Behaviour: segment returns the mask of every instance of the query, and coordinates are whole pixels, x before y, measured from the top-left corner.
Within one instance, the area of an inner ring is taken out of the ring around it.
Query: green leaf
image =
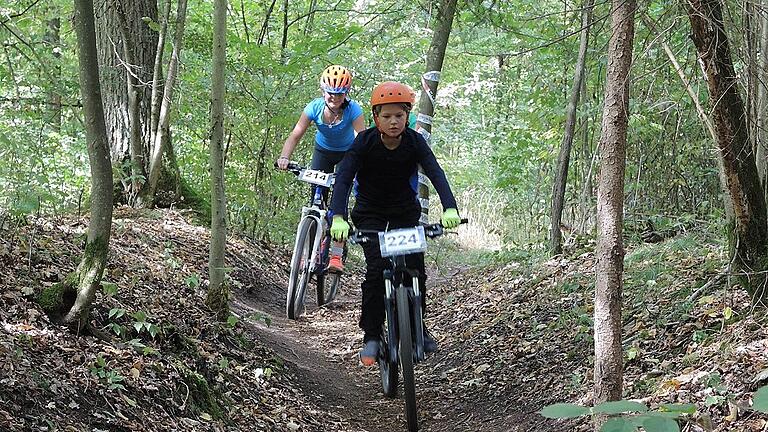
[[[697,411],[696,404],[662,404],[660,407],[661,412],[662,411],[685,414],[693,414]]]
[[[142,21],[143,21],[147,24],[150,29],[156,32],[160,32],[161,28],[160,24],[155,21],[151,18],[149,17],[142,17]]]
[[[125,313],[125,309],[119,308],[114,308],[109,311],[109,317],[110,319],[114,318],[116,319],[122,317]]]
[[[114,283],[107,282],[105,281],[101,281],[101,284],[104,294],[108,296],[113,296],[117,293],[118,289],[117,285]]]
[[[589,408],[579,405],[567,403],[558,403],[547,406],[540,411],[540,414],[545,417],[554,419],[559,418],[572,418],[584,415],[588,415],[590,412]]]
[[[647,406],[638,402],[622,400],[620,401],[612,401],[606,402],[596,405],[593,409],[593,413],[610,414],[617,414],[629,412],[644,412],[648,411]]]
[[[664,417],[660,416],[649,416],[643,420],[642,425],[646,432],[680,432],[679,426],[676,421],[669,418]]]
[[[768,413],[768,386],[763,386],[756,391],[753,396],[753,409],[760,412]]]
[[[622,417],[612,418],[607,421],[603,425],[600,430],[602,432],[636,432],[637,428],[633,424],[632,422]]]
[[[227,325],[230,327],[235,327],[239,320],[235,315],[229,315],[229,316],[227,319]]]

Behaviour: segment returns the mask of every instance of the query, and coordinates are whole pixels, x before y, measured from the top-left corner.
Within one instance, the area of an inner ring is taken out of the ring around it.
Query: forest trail
[[[377,367],[363,368],[356,357],[361,344],[358,317],[360,263],[350,265],[337,300],[325,308],[312,307],[297,322],[284,319],[285,287],[290,252],[284,248],[231,236],[227,245],[232,309],[240,319],[218,323],[204,304],[208,230],[190,223],[178,212],[117,209],[110,249],[110,263],[91,315],[92,325],[114,336],[104,339],[74,334],[52,323],[35,300],[35,294],[63,279],[78,263],[86,220],[76,217],[34,220],[0,235],[0,431],[58,430],[157,431],[378,432],[404,430],[403,400],[383,398]],[[588,404],[591,372],[591,286],[594,272],[594,255],[589,246],[569,257],[544,261],[521,253],[503,263],[473,268],[438,268],[446,246],[435,241],[426,255],[431,274],[427,323],[442,348],[416,367],[417,398],[422,431],[547,432],[555,430],[591,431],[588,421],[554,422],[537,413],[548,404],[565,401]],[[688,238],[665,245],[641,246],[628,254],[625,299],[625,343],[636,355],[625,364],[626,393],[653,407],[672,402],[697,402],[699,413],[688,424],[711,422],[714,431],[763,431],[768,417],[744,410],[733,421],[732,407],[748,407],[750,394],[768,377],[767,316],[752,314],[750,301],[743,291],[720,288],[681,310],[682,300],[716,273],[706,259],[710,247]],[[150,323],[158,331],[154,336],[145,330]]]
[[[402,397],[391,399],[383,397],[378,366],[367,368],[360,364],[358,357],[362,337],[358,327],[361,265],[348,265],[340,293],[333,303],[319,308],[314,305],[313,283],[308,287],[309,293],[307,311],[297,321],[285,318],[284,306],[286,287],[284,283],[274,285],[257,293],[239,292],[232,305],[234,311],[240,315],[267,314],[272,318],[268,326],[262,321],[253,325],[253,331],[288,363],[297,377],[293,384],[300,387],[303,393],[311,395],[318,406],[330,412],[335,412],[344,418],[344,426],[360,432],[380,432],[407,429],[404,416],[404,403]],[[446,367],[445,357],[462,358],[461,346],[451,342],[451,335],[436,334],[441,343],[441,349],[416,366],[417,399],[421,431],[471,431],[506,432],[529,431],[546,421],[536,413],[514,405],[515,397],[509,398],[513,404],[500,406],[499,401],[446,379],[446,370],[465,367],[471,370],[479,366],[468,359],[465,365],[456,364]],[[427,286],[449,286],[452,278],[435,274],[434,269],[427,269],[432,274]],[[443,270],[443,273],[459,274],[459,270]],[[438,318],[446,316],[444,312],[436,314]],[[428,324],[432,326],[434,319],[428,319]],[[463,397],[456,393],[466,393]]]

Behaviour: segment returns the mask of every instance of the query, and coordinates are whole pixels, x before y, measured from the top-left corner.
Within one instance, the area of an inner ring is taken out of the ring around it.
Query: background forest
[[[96,321],[126,340],[108,321],[123,318],[128,308],[93,309],[93,323],[87,317],[96,294],[102,303],[118,302],[117,283],[100,282],[102,272],[115,279],[128,276],[106,260],[111,231],[125,253],[128,214],[139,209],[185,209],[210,232],[210,249],[208,282],[172,258],[174,242],[164,239],[164,263],[172,267],[174,283],[193,289],[209,286],[206,306],[231,327],[212,330],[224,339],[241,318],[228,310],[229,288],[238,299],[256,289],[259,305],[268,305],[284,269],[259,277],[245,250],[255,243],[278,256],[291,241],[306,189],[272,165],[306,102],[320,95],[317,77],[330,64],[346,65],[355,74],[351,97],[362,104],[369,124],[369,92],[379,81],[396,80],[413,86],[424,110],[434,46],[442,31],[451,33],[440,68],[430,142],[453,185],[462,215],[471,221],[449,250],[461,249],[460,265],[488,273],[487,280],[521,276],[482,289],[507,300],[546,283],[561,290],[558,306],[574,301],[571,311],[543,319],[556,327],[572,319],[591,333],[563,360],[573,362],[573,384],[560,395],[573,396],[585,380],[594,379],[594,401],[616,400],[645,391],[636,384],[622,391],[622,362],[630,363],[629,379],[652,366],[631,364],[652,334],[622,319],[622,312],[661,315],[671,306],[682,322],[695,319],[695,305],[716,302],[705,291],[722,285],[723,307],[705,316],[719,319],[721,333],[736,314],[749,332],[765,297],[768,239],[766,216],[768,113],[768,5],[763,1],[684,0],[678,3],[619,1],[380,1],[106,0],[95,1],[16,0],[0,7],[0,227],[17,236],[38,222],[91,215],[90,228],[81,232],[85,252],[77,271],[43,273],[44,283],[6,298],[32,297],[52,317],[97,335]],[[670,274],[691,270],[694,280],[675,293],[685,299],[648,307],[637,290],[679,282]],[[130,315],[139,337],[144,329],[158,347],[171,340],[177,325],[153,327],[142,310]],[[619,430],[680,430],[668,419],[659,429],[644,423],[612,423]],[[688,352],[669,350],[685,358],[710,334],[680,326],[692,334]],[[550,311],[532,305],[531,334],[549,327],[538,320]],[[307,163],[312,150],[310,131],[292,159]],[[115,386],[100,353],[93,375]],[[708,407],[744,403],[744,382],[737,397],[714,400]],[[622,274],[625,266],[652,266],[648,272]],[[236,246],[225,261],[225,228]],[[487,338],[507,309],[477,335]],[[178,223],[171,212],[161,214],[166,228]],[[582,297],[594,287],[594,304],[582,305]],[[188,248],[202,237],[184,230]],[[683,235],[656,250],[647,245]],[[527,412],[554,401],[550,393]],[[26,278],[34,273],[31,245]],[[0,251],[23,251],[11,242]],[[623,283],[633,290],[621,302]],[[594,343],[594,358],[581,352]],[[594,377],[582,369],[594,361]],[[481,373],[501,363],[479,365]],[[537,275],[533,261],[547,270]],[[752,384],[766,381],[762,371]],[[190,249],[189,262],[200,261]]]
[[[509,245],[543,245],[547,237],[551,186],[578,49],[581,4],[562,2],[463,2],[459,5],[442,72],[433,133],[433,146],[463,198],[463,211],[477,215]],[[324,66],[336,63],[348,65],[356,74],[352,97],[367,107],[370,88],[384,79],[402,80],[418,90],[430,37],[431,6],[425,2],[285,2],[232,2],[229,12],[226,138],[226,177],[230,227],[253,236],[284,240],[294,226],[290,216],[301,203],[301,194],[292,193],[292,179],[273,170],[272,163],[305,103],[319,94],[317,79]],[[1,73],[2,207],[12,215],[64,213],[84,207],[88,199],[88,174],[77,80],[70,2],[16,1],[2,8],[3,59]],[[688,20],[683,8],[652,3],[640,5],[635,41],[626,172],[626,217],[631,221],[658,215],[673,223],[697,220],[717,223],[722,220],[713,143],[670,59],[675,58],[697,97],[706,102],[706,86],[696,65],[696,51],[688,36]],[[177,82],[170,105],[169,139],[187,196],[173,196],[172,203],[180,207],[195,197],[209,197],[207,136],[212,32],[210,2],[189,2]],[[565,201],[564,222],[572,232],[588,233],[594,228],[596,157],[605,72],[610,4],[595,4]],[[98,32],[100,49],[112,55],[100,64],[102,79],[116,80],[102,91],[123,104],[107,110],[113,150],[115,179],[130,182],[125,71],[118,32]],[[153,65],[159,18],[152,2],[133,2],[128,12],[138,30],[130,33],[146,51],[144,65]],[[745,30],[749,19],[738,2],[730,2],[727,17],[738,70],[746,68]],[[138,64],[132,69],[140,80],[141,108],[148,110],[152,72]],[[309,160],[311,132],[300,147],[299,160]],[[173,44],[165,43],[166,60]],[[167,34],[173,35],[174,13]],[[145,148],[151,142],[143,129]]]

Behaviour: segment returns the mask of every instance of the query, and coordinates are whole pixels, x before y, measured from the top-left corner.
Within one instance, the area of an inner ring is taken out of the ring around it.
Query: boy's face
[[[408,117],[408,113],[404,110],[400,104],[386,104],[382,106],[378,116],[378,126],[381,132],[392,138],[397,138],[402,134],[407,124]]]

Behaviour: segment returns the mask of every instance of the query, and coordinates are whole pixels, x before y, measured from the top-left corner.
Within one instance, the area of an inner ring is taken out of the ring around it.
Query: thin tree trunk
[[[224,283],[225,269],[226,220],[227,212],[224,179],[224,117],[225,95],[226,31],[227,0],[215,0],[214,19],[213,62],[211,93],[211,128],[210,151],[211,191],[211,240],[209,256],[209,276],[210,284],[207,297],[207,303],[222,321],[229,316],[228,299],[228,286]]]
[[[284,0],[283,5],[283,25],[281,43],[281,58],[283,63],[287,63],[287,50],[289,23],[288,16],[289,0]]]
[[[419,113],[417,119],[416,130],[423,135],[427,143],[431,145],[432,120],[434,113],[434,106],[442,67],[456,9],[457,0],[442,0],[438,11],[432,38],[426,60],[426,71],[422,77],[422,93],[419,103]],[[419,175],[418,195],[422,206],[421,223],[428,223],[429,199],[429,188],[423,175]]]
[[[152,153],[149,170],[149,178],[147,194],[143,204],[150,207],[154,201],[162,166],[162,157],[164,150],[164,145],[167,140],[167,133],[170,122],[170,105],[173,95],[173,90],[176,78],[185,25],[186,16],[187,0],[179,0],[177,7],[177,15],[176,30],[172,55],[169,65],[158,122],[158,128],[152,148]]]
[[[565,130],[558,158],[552,193],[550,240],[550,252],[552,256],[562,253],[562,235],[560,227],[569,167],[570,154],[574,136],[575,126],[577,118],[577,110],[585,69],[591,16],[594,0],[586,0],[583,6],[581,23],[582,27],[579,50],[570,97],[566,110]]]
[[[625,166],[629,101],[629,75],[633,52],[635,0],[612,0],[611,33],[608,50],[608,61],[600,145],[600,172],[598,184],[597,215],[598,228],[594,322],[595,367],[594,372],[595,387],[594,394],[595,403],[621,399],[623,374],[621,333],[622,283],[624,250],[622,240]],[[595,426],[598,431],[602,423],[600,418]]]
[[[691,85],[684,71],[677,60],[672,50],[666,42],[662,42],[662,46],[676,72],[681,80],[689,96],[693,102],[698,116],[715,144],[717,141],[717,137],[711,119],[699,101],[698,94]],[[722,194],[727,193],[727,188],[724,176],[724,172],[721,158],[716,159],[718,165],[719,171],[718,175]],[[642,19],[645,25],[654,32],[657,32],[654,24],[644,15]],[[726,205],[725,209],[728,217],[732,217],[734,211],[730,206]]]
[[[91,211],[86,245],[83,257],[77,269],[77,295],[74,303],[64,317],[64,322],[75,326],[78,330],[87,325],[89,312],[107,262],[108,251],[112,219],[112,173],[109,148],[100,88],[97,55],[93,7],[92,0],[75,0],[75,28],[77,33],[80,83],[85,117],[86,137],[91,173]]]
[[[126,73],[126,77],[128,101],[128,111],[130,143],[129,154],[131,164],[130,169],[130,184],[128,198],[129,205],[133,205],[146,178],[146,174],[144,170],[144,156],[140,112],[140,83],[136,74],[136,62],[134,56],[136,51],[132,37],[129,33],[124,7],[122,0],[118,0],[118,8],[117,12],[120,19],[120,31],[123,43],[124,66]]]
[[[263,45],[265,40],[268,36],[269,32],[269,22],[277,0],[272,0],[272,1],[266,13],[260,32],[258,40],[258,45]]]
[[[741,285],[751,293],[755,301],[764,299],[766,288],[766,274],[762,272],[768,265],[768,232],[765,196],[760,184],[753,149],[750,140],[744,105],[739,93],[728,41],[723,22],[720,0],[685,0],[691,25],[693,42],[696,46],[708,86],[710,104],[717,136],[717,144],[722,163],[728,193],[723,196],[734,210],[734,219],[728,222],[734,230],[728,236],[731,260],[739,275],[738,279]]]
[[[765,200],[768,201],[768,13],[763,12],[761,16],[760,23],[761,29],[759,46],[760,48],[758,77],[762,77],[758,80],[758,94],[756,103],[757,107],[757,136],[755,137],[756,147],[756,162],[759,178],[763,189]],[[762,0],[762,7],[763,11],[768,11],[768,0]]]
[[[164,49],[171,9],[171,0],[166,0],[163,14],[161,27],[158,38],[157,47],[154,63],[154,67],[152,79],[151,110],[151,118],[150,122],[151,136],[150,143],[154,143],[156,138],[160,115],[161,97],[163,93],[162,76]]]
[[[56,134],[60,134],[62,123],[62,113],[61,90],[62,86],[61,75],[61,49],[60,26],[60,18],[56,16],[46,21],[47,28],[44,38],[48,50],[53,53],[54,61],[51,73],[54,78],[54,82],[50,83],[52,87],[48,95],[48,108],[49,112],[46,119],[49,123]],[[49,13],[58,14],[59,11],[57,7],[51,6]]]
[[[756,126],[757,112],[756,102],[757,98],[758,78],[757,74],[758,70],[757,56],[758,44],[758,34],[757,25],[758,21],[753,0],[742,0],[741,4],[742,20],[743,41],[744,45],[742,52],[745,61],[744,80],[746,91],[745,106],[745,110],[747,114],[748,135],[753,149],[757,134]]]

